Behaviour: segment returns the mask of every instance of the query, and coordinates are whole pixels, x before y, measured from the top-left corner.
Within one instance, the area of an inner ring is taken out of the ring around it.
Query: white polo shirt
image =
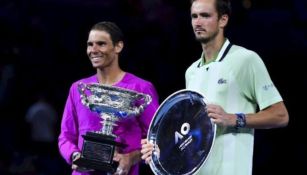
[[[202,57],[191,65],[186,72],[186,88],[203,94],[210,103],[222,106],[227,113],[256,113],[259,105],[260,110],[265,108],[275,103],[282,101],[282,98],[274,85],[262,60],[255,52],[236,45],[232,45],[227,38],[223,45],[215,61],[205,64]],[[239,129],[218,127],[214,144],[208,159],[198,173],[202,175],[252,175],[253,148],[254,144],[254,129],[247,128]]]

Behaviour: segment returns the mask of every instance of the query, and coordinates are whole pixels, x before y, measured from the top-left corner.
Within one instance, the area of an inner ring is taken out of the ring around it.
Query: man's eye
[[[197,15],[196,14],[192,14],[191,17],[192,18],[197,18]]]
[[[201,16],[206,18],[210,17],[210,14],[206,13],[202,13]]]
[[[105,42],[97,42],[97,45],[102,46],[106,44]]]

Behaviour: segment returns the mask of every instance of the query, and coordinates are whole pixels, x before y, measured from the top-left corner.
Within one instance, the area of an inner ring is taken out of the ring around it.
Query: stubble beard
[[[212,35],[207,37],[203,37],[201,36],[197,37],[196,33],[195,36],[196,41],[200,42],[202,44],[206,44],[215,39],[218,34],[218,31],[216,31],[216,32],[212,34]]]

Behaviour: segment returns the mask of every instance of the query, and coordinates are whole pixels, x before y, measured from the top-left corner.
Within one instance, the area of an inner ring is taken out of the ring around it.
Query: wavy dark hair
[[[119,27],[113,22],[107,21],[102,21],[104,22],[99,22],[94,25],[91,29],[91,30],[95,30],[104,31],[110,34],[111,39],[114,45],[121,41],[123,41],[123,33]]]

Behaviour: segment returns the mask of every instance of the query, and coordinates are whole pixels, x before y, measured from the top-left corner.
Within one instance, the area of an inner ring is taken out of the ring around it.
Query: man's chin
[[[93,67],[96,68],[100,67],[102,64],[97,62],[91,62]]]
[[[92,67],[95,69],[99,68],[100,66],[96,64],[92,64]]]
[[[204,44],[209,42],[210,40],[210,38],[201,37],[197,37],[195,38],[196,40],[197,41]]]

